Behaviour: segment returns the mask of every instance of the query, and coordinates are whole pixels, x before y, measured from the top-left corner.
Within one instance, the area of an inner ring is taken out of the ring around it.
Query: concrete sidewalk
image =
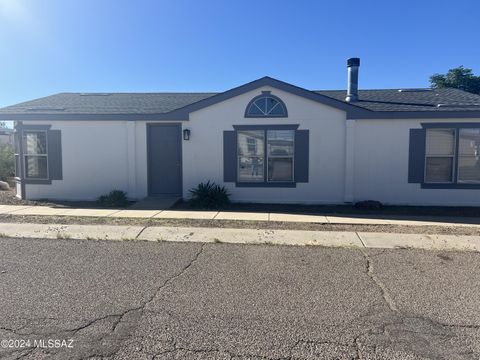
[[[395,216],[322,215],[295,214],[259,212],[205,211],[161,210],[109,209],[63,208],[59,207],[37,206],[0,205],[0,214],[17,215],[58,216],[95,217],[118,218],[134,218],[185,219],[220,220],[296,222],[326,224],[386,225],[447,226],[480,226],[480,218],[455,217]]]
[[[17,223],[0,223],[0,237],[67,239],[136,241],[164,241],[185,242],[255,244],[296,245],[298,246],[313,245],[335,247],[382,248],[412,248],[436,250],[480,251],[480,236],[436,235],[357,232],[314,231],[292,230],[273,230],[185,227],[160,227],[93,225],[60,225]]]

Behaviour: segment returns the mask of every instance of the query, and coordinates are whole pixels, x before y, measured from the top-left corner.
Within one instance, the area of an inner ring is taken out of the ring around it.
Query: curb
[[[480,236],[444,235],[408,234],[364,232],[314,231],[302,230],[273,230],[220,228],[143,226],[81,225],[63,225],[20,223],[0,223],[0,237],[94,240],[135,241],[146,241],[161,242],[166,241],[185,242],[282,245],[303,246],[348,247],[360,248],[408,249],[438,250],[480,251]]]

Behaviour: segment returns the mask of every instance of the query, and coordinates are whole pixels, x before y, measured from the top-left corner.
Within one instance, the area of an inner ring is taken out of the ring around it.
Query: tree
[[[9,144],[0,144],[0,181],[6,181],[13,176],[15,171],[14,166],[15,168],[14,159],[14,147]],[[0,128],[7,128],[6,123],[0,120]]]
[[[459,67],[451,69],[445,74],[435,74],[430,77],[430,83],[432,88],[455,88],[480,95],[480,76],[474,76],[472,69],[464,68],[463,66],[459,66]]]
[[[14,166],[15,168],[14,161],[14,150],[12,145],[6,144],[0,144],[0,181],[6,181],[13,176],[15,171]]]

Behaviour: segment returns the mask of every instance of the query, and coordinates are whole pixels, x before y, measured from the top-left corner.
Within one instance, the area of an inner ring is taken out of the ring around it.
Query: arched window
[[[271,94],[270,91],[262,91],[262,94],[252,99],[246,108],[245,117],[287,117],[287,110],[285,105],[281,99]]]

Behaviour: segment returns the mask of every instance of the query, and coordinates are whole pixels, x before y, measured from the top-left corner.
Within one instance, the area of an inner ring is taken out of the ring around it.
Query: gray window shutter
[[[223,156],[224,178],[224,182],[236,182],[237,173],[237,162],[236,135],[236,131],[223,131]]]
[[[308,182],[309,174],[309,130],[297,130],[295,133],[295,140],[294,163],[294,168],[295,182]]]
[[[424,179],[425,153],[425,145],[426,133],[425,129],[410,129],[409,150],[408,177],[408,183],[422,183]]]
[[[49,180],[63,180],[62,169],[62,157],[61,134],[61,130],[48,130],[48,158]]]

